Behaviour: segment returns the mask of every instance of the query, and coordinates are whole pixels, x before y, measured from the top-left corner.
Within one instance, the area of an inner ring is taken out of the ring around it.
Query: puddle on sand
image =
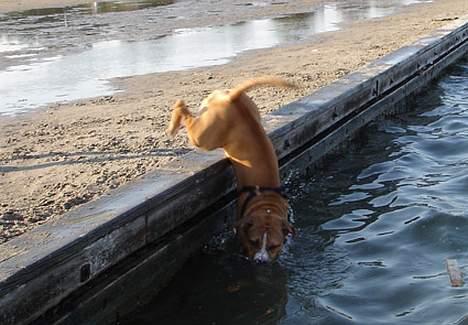
[[[134,27],[135,21],[131,19],[116,29],[112,27],[121,16],[115,17],[109,14],[98,15],[100,19],[87,22],[88,13],[93,12],[89,7],[70,9],[69,14],[75,10],[86,14],[79,14],[72,22],[67,20],[67,15],[57,9],[52,9],[50,14],[37,10],[0,17],[0,28],[16,25],[14,34],[0,31],[0,57],[4,63],[0,65],[0,114],[14,114],[52,103],[113,94],[115,90],[108,80],[113,78],[223,64],[239,53],[249,50],[267,48],[302,40],[315,34],[339,29],[342,23],[388,15],[403,6],[424,1],[416,0],[395,0],[379,1],[368,0],[364,1],[335,1],[321,5],[311,12],[272,19],[262,19],[215,27],[176,30],[173,34],[162,37],[153,34],[149,40],[131,42],[119,39],[121,30]],[[148,9],[149,15],[159,9],[147,7],[166,4],[171,2],[155,1],[127,2],[99,3],[99,7],[106,4],[115,11],[121,6],[130,5]],[[105,39],[115,39],[92,42],[81,51],[67,52],[66,49],[83,46],[83,38],[88,36],[99,39],[100,34]],[[23,17],[16,22],[12,21],[19,16]],[[132,17],[132,11],[125,16]],[[142,33],[152,33],[145,29]]]

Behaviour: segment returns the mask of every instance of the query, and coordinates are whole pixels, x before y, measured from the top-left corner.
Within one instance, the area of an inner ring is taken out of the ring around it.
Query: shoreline
[[[175,13],[179,16],[176,22],[179,28],[189,28],[202,27],[223,24],[227,24],[261,18],[268,18],[282,14],[287,15],[295,13],[301,13],[313,10],[314,6],[324,0],[307,0],[283,1],[279,2],[263,0],[257,5],[248,0],[237,0],[234,4],[232,1],[224,0],[213,2],[206,0],[166,0],[167,4],[159,6],[143,5],[144,8],[148,8],[155,7]],[[63,8],[81,6],[88,6],[91,8],[95,4],[116,3],[116,0],[37,0],[33,1],[21,0],[0,0],[0,14],[40,9]],[[135,7],[131,6],[132,2],[138,3],[142,1],[136,0],[126,0],[128,5],[124,11],[135,11]],[[210,17],[211,22],[197,14],[203,9]]]
[[[66,104],[56,105],[14,118],[0,118],[0,189],[0,243],[22,233],[35,226],[56,218],[76,206],[94,199],[152,170],[166,165],[191,149],[183,135],[171,141],[163,134],[169,118],[170,105],[178,98],[183,98],[191,109],[196,109],[200,100],[214,89],[230,87],[245,79],[260,75],[276,75],[298,83],[302,88],[294,90],[261,89],[250,93],[263,114],[314,91],[396,49],[413,42],[457,17],[462,12],[468,12],[468,3],[464,0],[439,1],[412,6],[392,16],[349,24],[343,30],[316,35],[312,40],[298,44],[248,52],[234,58],[231,62],[224,65],[182,71],[123,78],[119,78],[115,83],[126,90],[122,93]]]

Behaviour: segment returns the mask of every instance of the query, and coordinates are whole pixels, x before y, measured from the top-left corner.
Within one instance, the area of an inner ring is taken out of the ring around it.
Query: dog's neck
[[[259,210],[263,209],[266,212],[270,211],[271,215],[276,215],[283,216],[287,219],[288,207],[287,200],[280,192],[272,191],[264,191],[252,196],[247,192],[240,193],[238,203],[238,212],[239,214],[238,219],[242,219],[245,215],[249,215],[251,211],[255,210]]]
[[[247,186],[275,187],[281,187],[280,178],[276,166],[271,166],[271,163],[263,161],[249,165],[243,164],[231,159],[235,172],[237,181],[239,188]]]

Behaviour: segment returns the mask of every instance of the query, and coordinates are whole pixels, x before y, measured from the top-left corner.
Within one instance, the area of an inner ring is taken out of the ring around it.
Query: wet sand
[[[0,0],[0,13],[8,12],[13,11],[20,11],[41,8],[61,7],[65,5],[77,5],[89,3],[89,0],[64,0],[66,1],[55,0]]]
[[[168,9],[173,9],[177,11],[177,16],[184,17],[185,19],[176,20],[177,28],[183,28],[222,24],[228,24],[236,21],[270,17],[280,14],[288,14],[309,11],[314,4],[321,2],[321,0],[275,0],[271,1],[265,0],[256,1],[242,0],[233,1],[229,0],[220,0],[216,1],[206,0],[159,0],[160,3],[173,3]],[[117,2],[116,0],[6,0],[0,0],[0,13],[47,8],[59,8],[84,5],[90,6],[94,3]],[[127,0],[127,8],[131,8],[131,2],[158,2],[158,0]],[[120,2],[120,6],[126,6]],[[199,14],[202,11],[203,15]]]
[[[308,94],[355,70],[369,62],[418,39],[451,20],[468,13],[468,2],[464,0],[437,0],[432,3],[408,7],[402,13],[384,18],[353,24],[341,31],[322,34],[302,44],[250,52],[242,55],[227,65],[183,71],[124,78],[115,81],[125,92],[110,96],[63,105],[54,105],[42,110],[14,118],[1,118],[0,124],[0,243],[20,234],[37,225],[56,218],[76,206],[94,199],[152,170],[170,164],[175,158],[192,149],[183,135],[171,140],[163,134],[169,117],[169,106],[178,98],[183,98],[191,108],[197,108],[202,98],[214,89],[229,87],[245,79],[261,75],[278,75],[295,82],[301,86],[298,90],[261,89],[250,93],[263,113],[276,109],[281,105]],[[283,14],[280,4],[275,9],[277,14]],[[0,10],[9,1],[0,1]]]

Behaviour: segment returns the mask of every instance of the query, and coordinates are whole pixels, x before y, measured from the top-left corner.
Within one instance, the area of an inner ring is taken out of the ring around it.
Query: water
[[[97,3],[74,7],[33,10],[0,15],[0,114],[11,114],[27,111],[47,104],[113,94],[117,89],[108,81],[113,78],[223,64],[238,54],[248,50],[267,48],[289,43],[301,41],[318,33],[337,30],[346,22],[381,17],[394,13],[400,7],[428,0],[393,0],[377,1],[373,0],[335,1],[326,2],[308,13],[271,19],[254,20],[230,25],[203,28],[179,29],[168,35],[161,26],[185,17],[177,15],[179,9],[173,6],[174,1],[125,1],[106,3]],[[261,6],[262,2],[255,2],[251,4]]]
[[[416,105],[405,114],[369,125],[348,151],[328,160],[324,169],[316,172],[312,178],[293,181],[289,186],[298,234],[276,264],[270,265],[254,265],[238,257],[236,242],[229,239],[226,251],[195,256],[159,296],[120,324],[394,324],[455,324],[468,314],[468,287],[452,288],[445,270],[445,258],[456,258],[466,273],[468,269],[468,201],[468,56],[441,80],[416,98]]]

